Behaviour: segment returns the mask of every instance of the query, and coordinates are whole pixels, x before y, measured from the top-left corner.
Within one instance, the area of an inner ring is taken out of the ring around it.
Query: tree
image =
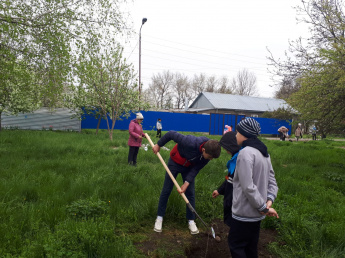
[[[175,77],[175,81],[173,87],[175,94],[174,94],[176,101],[176,108],[179,109],[185,106],[185,101],[186,97],[189,101],[189,97],[188,90],[190,86],[188,79],[188,77],[182,74],[178,73],[173,77]]]
[[[240,95],[251,96],[255,96],[257,93],[256,78],[255,74],[250,72],[246,69],[242,69],[244,70],[239,71],[232,81],[232,89],[234,89],[234,93]]]
[[[287,100],[291,95],[299,90],[301,86],[297,79],[293,79],[295,80],[287,81],[282,81],[281,84],[280,88],[275,92],[275,98]]]
[[[196,98],[199,94],[205,90],[206,86],[206,78],[205,74],[202,74],[202,73],[198,75],[194,75],[191,85],[192,87],[192,98]]]
[[[283,82],[295,80],[300,85],[300,89],[289,97],[287,101],[293,108],[298,110],[301,114],[301,118],[307,121],[318,121],[318,124],[323,133],[344,131],[345,111],[345,48],[345,24],[344,5],[343,1],[327,0],[314,0],[307,2],[302,0],[302,5],[297,8],[298,12],[302,14],[302,22],[308,24],[311,32],[310,37],[304,41],[300,39],[290,42],[290,47],[285,60],[277,60],[271,55],[270,59],[274,74],[280,76]]]
[[[62,0],[58,1],[42,0],[12,0],[2,2],[0,6],[0,62],[1,72],[9,72],[8,76],[2,79],[0,86],[0,91],[6,93],[7,101],[1,103],[1,109],[14,113],[30,111],[34,108],[38,108],[43,102],[51,107],[63,104],[62,96],[66,86],[72,78],[72,66],[77,57],[81,52],[81,46],[90,40],[97,42],[113,40],[114,34],[122,31],[124,21],[117,5],[121,0]],[[14,91],[19,78],[23,78],[30,73],[30,80],[24,82],[26,86]],[[35,89],[35,106],[31,105],[32,97],[32,89]],[[19,89],[21,101],[16,101]]]
[[[224,76],[222,77],[218,80],[219,86],[217,91],[218,93],[227,94],[231,94],[232,92],[230,84],[229,86],[229,81],[228,77]]]
[[[206,86],[205,91],[208,92],[216,92],[217,90],[217,78],[216,80],[215,76],[210,76],[212,77],[208,77],[206,81]]]
[[[81,82],[76,86],[79,91],[79,95],[76,99],[81,100],[80,104],[85,107],[86,112],[93,113],[98,117],[106,119],[110,140],[113,140],[113,131],[116,121],[123,116],[128,116],[132,110],[136,110],[138,106],[143,107],[146,106],[138,101],[138,95],[136,77],[134,73],[132,65],[127,64],[125,59],[122,56],[123,48],[117,44],[114,48],[109,46],[107,50],[96,53],[92,51],[82,54],[79,59],[79,63],[76,68],[76,74]],[[109,126],[108,114],[112,122]]]
[[[154,99],[158,102],[156,102],[156,107],[161,108],[161,109],[165,107],[165,102],[169,100],[170,103],[171,101],[171,95],[170,97],[171,90],[172,84],[173,86],[174,75],[168,71],[164,71],[163,74],[158,73],[157,75],[153,75],[152,79],[152,83],[149,86],[149,93],[157,97]]]
[[[264,112],[262,115],[262,117],[267,118],[273,118],[277,119],[290,120],[297,116],[296,112],[292,110],[290,109],[292,108],[278,108],[278,109],[271,112]]]
[[[10,64],[4,62],[0,62],[0,128],[1,131],[1,118],[3,113],[7,112],[16,114],[24,110],[28,111],[32,111],[38,108],[40,103],[39,92],[39,86],[35,87],[35,74],[29,71],[26,67],[25,63],[19,63],[13,62]]]

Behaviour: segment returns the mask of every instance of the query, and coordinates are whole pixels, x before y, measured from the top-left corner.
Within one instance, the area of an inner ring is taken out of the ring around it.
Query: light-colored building
[[[259,117],[265,112],[271,112],[280,108],[289,108],[289,105],[285,101],[281,99],[267,98],[246,96],[227,94],[205,92],[201,92],[198,96],[189,107],[186,111],[190,113],[208,113],[231,114],[244,115],[250,117]]]

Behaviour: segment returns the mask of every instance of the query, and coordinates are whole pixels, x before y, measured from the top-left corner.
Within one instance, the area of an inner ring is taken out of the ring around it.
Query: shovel
[[[181,189],[178,183],[172,174],[170,170],[161,156],[159,152],[157,152],[157,155],[167,172],[174,184],[179,191],[181,191]],[[200,220],[204,225],[207,229],[208,228],[207,224],[203,221],[192,206],[187,198],[184,193],[180,193],[181,197],[182,196],[185,201],[187,206]],[[146,132],[145,134],[146,138],[149,142],[152,148],[154,147],[154,145],[150,137]],[[212,226],[211,229],[211,230],[213,238],[215,238],[215,232]]]

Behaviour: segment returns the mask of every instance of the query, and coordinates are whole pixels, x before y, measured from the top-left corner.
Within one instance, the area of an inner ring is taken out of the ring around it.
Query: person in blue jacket
[[[241,147],[237,144],[236,133],[235,131],[229,131],[223,135],[219,142],[221,146],[225,149],[227,153],[233,157],[227,162],[227,174],[223,183],[218,189],[213,191],[212,195],[213,199],[220,195],[224,196],[223,202],[224,210],[224,223],[230,227],[230,224],[232,216],[232,209],[233,187],[233,179],[235,172],[237,157]]]
[[[185,193],[186,196],[193,208],[195,208],[195,178],[201,169],[211,160],[220,156],[221,148],[217,140],[211,140],[203,136],[198,137],[191,135],[183,135],[174,131],[169,131],[161,138],[153,148],[153,151],[156,155],[160,150],[160,148],[170,141],[173,140],[176,144],[170,153],[170,157],[168,163],[168,167],[175,179],[179,173],[181,175],[184,183],[181,187],[180,193]],[[158,205],[157,218],[155,222],[154,231],[158,232],[162,232],[162,224],[167,205],[168,199],[174,186],[173,182],[166,172],[165,178]],[[186,216],[191,234],[198,234],[199,232],[194,220],[195,216],[187,206],[186,208]]]

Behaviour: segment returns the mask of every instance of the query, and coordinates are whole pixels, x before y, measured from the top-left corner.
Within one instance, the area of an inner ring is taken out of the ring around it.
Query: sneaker
[[[162,222],[164,221],[157,219],[156,219],[154,227],[154,231],[157,232],[162,232]]]
[[[198,234],[199,232],[198,228],[197,227],[195,222],[193,221],[191,222],[189,222],[189,227],[191,234]]]

